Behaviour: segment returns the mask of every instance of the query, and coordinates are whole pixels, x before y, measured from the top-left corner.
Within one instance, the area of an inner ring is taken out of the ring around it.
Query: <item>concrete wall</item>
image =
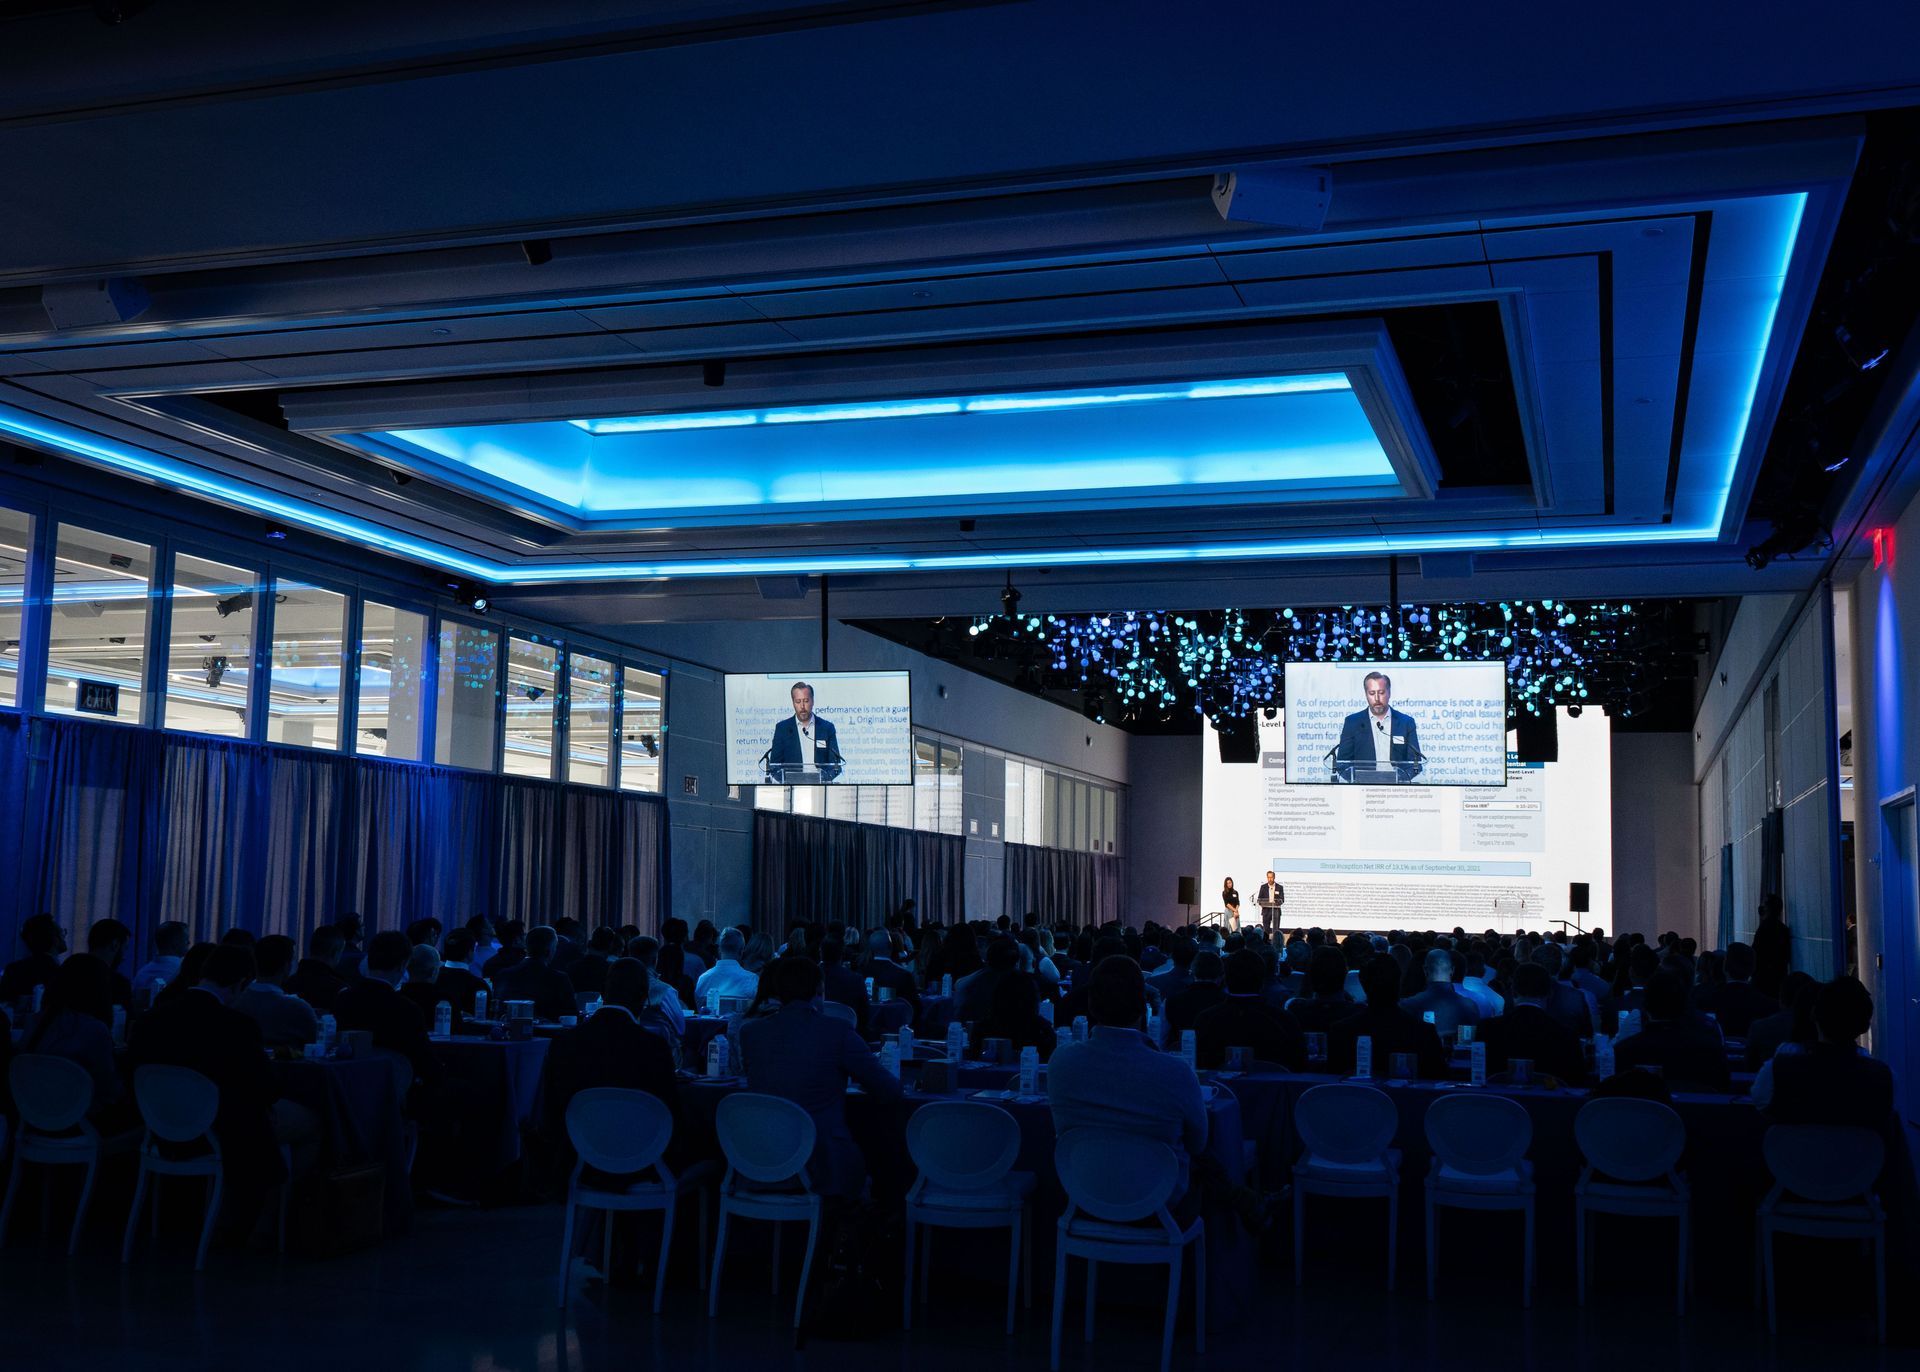
[[[1615,732],[1612,737],[1613,926],[1608,933],[1641,932],[1651,939],[1668,929],[1705,941],[1698,867],[1698,792],[1693,780],[1692,738],[1686,733],[1633,734]]]

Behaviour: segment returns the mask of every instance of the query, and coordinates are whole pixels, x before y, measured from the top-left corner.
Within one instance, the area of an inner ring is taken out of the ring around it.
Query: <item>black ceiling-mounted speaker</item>
[[[1589,882],[1572,882],[1569,887],[1569,912],[1575,914],[1589,914]]]
[[[1250,716],[1229,718],[1223,717],[1215,722],[1221,763],[1238,764],[1253,764],[1259,761],[1259,739],[1257,718]]]
[[[1188,876],[1178,877],[1178,898],[1176,903],[1183,906],[1195,906],[1199,904],[1198,881],[1196,877]]]
[[[1557,712],[1550,707],[1548,713],[1539,716],[1523,711],[1516,718],[1515,732],[1517,760],[1522,763],[1536,762],[1545,763],[1556,762],[1558,757]]]

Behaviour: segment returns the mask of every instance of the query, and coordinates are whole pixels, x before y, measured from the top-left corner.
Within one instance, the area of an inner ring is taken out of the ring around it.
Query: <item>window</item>
[[[268,741],[334,750],[341,747],[340,720],[343,693],[342,680],[347,596],[294,581],[275,581],[267,724]]]
[[[940,748],[938,777],[939,807],[938,830],[944,834],[959,835],[963,832],[962,756],[959,746],[951,744],[942,744]]]
[[[914,745],[913,818],[912,827],[925,831],[937,830],[938,825],[938,745],[932,739],[916,738]]]
[[[554,777],[555,697],[559,656],[558,649],[531,637],[509,636],[505,725],[506,733],[503,768],[507,774],[547,778]]]
[[[664,737],[664,680],[661,674],[633,667],[622,669],[620,788],[626,790],[660,793],[662,787],[662,754]]]
[[[368,600],[364,600],[357,667],[357,736],[354,749],[361,754],[415,761],[424,759],[422,719],[425,655],[428,633],[426,615]]]
[[[439,764],[485,770],[493,770],[500,685],[499,636],[495,631],[476,625],[449,620],[441,625],[439,641],[435,759]]]
[[[260,588],[257,576],[250,571],[180,554],[174,560],[164,719],[165,727],[230,737],[247,738],[254,641],[254,622]]]
[[[149,546],[62,524],[56,540],[45,701],[48,712],[140,723],[142,712],[152,554]]]
[[[1106,790],[1103,794],[1105,846],[1104,851],[1111,853],[1119,851],[1119,839],[1117,821],[1117,812],[1118,792],[1113,790]]]
[[[1006,842],[1024,842],[1025,765],[1017,759],[1009,758],[1005,760],[1004,784],[1004,803],[1002,835]]]
[[[13,706],[19,703],[19,678],[25,604],[27,563],[32,549],[33,523],[31,515],[0,507],[0,705]]]
[[[1046,844],[1047,776],[1044,768],[1029,762],[1025,767],[1025,794],[1024,803],[1025,827],[1022,842],[1037,846]]]
[[[568,659],[569,678],[566,781],[606,787],[611,781],[611,749],[613,710],[614,667],[610,661],[572,652]]]

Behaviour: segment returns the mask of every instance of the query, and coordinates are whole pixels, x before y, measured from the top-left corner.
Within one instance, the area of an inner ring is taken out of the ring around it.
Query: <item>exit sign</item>
[[[110,716],[118,716],[118,685],[111,683],[81,679],[76,682],[77,697],[75,707],[78,712]]]

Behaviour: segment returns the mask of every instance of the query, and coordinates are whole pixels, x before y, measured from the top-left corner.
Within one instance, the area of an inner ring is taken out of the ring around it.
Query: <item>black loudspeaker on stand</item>
[[[1575,882],[1569,885],[1569,913],[1584,914],[1589,913],[1589,883]]]

